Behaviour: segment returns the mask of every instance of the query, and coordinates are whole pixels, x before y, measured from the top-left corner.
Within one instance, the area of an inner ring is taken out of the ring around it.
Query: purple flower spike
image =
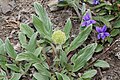
[[[104,41],[105,37],[111,36],[110,35],[107,31],[106,33],[107,28],[105,24],[102,28],[98,27],[96,27],[96,31],[98,32],[97,38],[100,39],[101,37]]]
[[[100,0],[93,0],[93,4],[96,4],[94,5],[100,4]]]
[[[84,22],[82,22],[81,26],[88,26],[92,24],[95,24],[97,22],[94,20],[92,20],[89,13],[86,13],[85,17],[84,15],[83,18]]]

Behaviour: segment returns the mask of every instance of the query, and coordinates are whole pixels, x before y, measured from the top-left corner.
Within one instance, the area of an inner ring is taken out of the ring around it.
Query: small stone
[[[100,80],[108,80],[106,79],[108,78],[104,77]]]
[[[58,10],[57,4],[60,2],[57,0],[52,0],[48,2],[48,5],[50,9],[50,11],[54,11]]]
[[[6,0],[0,0],[0,5],[1,11],[3,14],[7,14],[5,13],[9,12],[13,10],[15,6],[14,7],[15,3],[14,1]]]

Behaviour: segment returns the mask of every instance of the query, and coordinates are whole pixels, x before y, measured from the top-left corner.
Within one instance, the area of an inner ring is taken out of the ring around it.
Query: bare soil
[[[36,0],[0,0],[0,38],[3,40],[5,40],[6,37],[9,37],[14,46],[18,45],[18,39],[17,37],[19,29],[20,23],[26,23],[30,25],[32,27],[31,23],[32,25],[31,15],[36,13],[35,12],[33,6],[33,2],[36,1]],[[48,14],[52,21],[54,25],[53,27],[56,28],[63,28],[67,19],[70,17],[71,17],[73,25],[72,32],[71,30],[71,35],[79,34],[78,33],[80,24],[78,19],[75,19],[72,17],[77,16],[74,11],[74,10],[70,8],[66,8],[52,12],[50,12],[49,7],[48,8],[47,4],[49,0],[37,0],[39,2],[44,5],[44,6],[47,10]],[[110,49],[112,50],[108,51],[108,55],[105,58],[106,61],[110,64],[110,68],[108,69],[98,69],[98,73],[95,78],[94,80],[120,80],[120,59],[114,55],[120,50],[120,47],[117,45],[120,45],[120,40],[119,43],[114,45],[116,47],[114,47]],[[119,36],[115,39],[117,40],[120,36]],[[118,50],[115,49],[117,46]],[[88,42],[87,42],[88,44],[90,43]]]

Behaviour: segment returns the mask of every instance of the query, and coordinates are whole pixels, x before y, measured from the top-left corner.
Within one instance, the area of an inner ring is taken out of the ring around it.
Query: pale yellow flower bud
[[[52,39],[55,44],[61,44],[65,43],[66,39],[65,33],[60,30],[55,31],[52,35]]]

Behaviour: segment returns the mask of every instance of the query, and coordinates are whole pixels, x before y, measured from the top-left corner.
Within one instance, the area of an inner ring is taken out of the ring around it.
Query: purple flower
[[[105,24],[102,28],[98,27],[96,27],[96,31],[98,32],[97,38],[100,39],[101,37],[104,41],[105,37],[110,36],[110,35],[107,31],[106,33],[107,28]]]
[[[98,5],[96,4],[100,4],[100,1],[98,0],[93,0],[93,4]]]
[[[92,24],[96,23],[96,21],[91,19],[90,14],[88,13],[85,14],[87,15],[83,16],[84,23],[83,21],[81,25],[82,26],[88,26]]]

